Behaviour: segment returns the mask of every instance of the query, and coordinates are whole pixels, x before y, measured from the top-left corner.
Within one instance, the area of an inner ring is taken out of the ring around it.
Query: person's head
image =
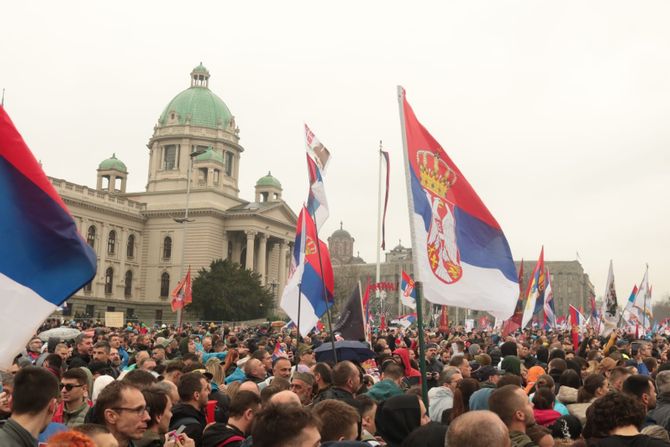
[[[308,345],[300,346],[299,353],[299,363],[300,363],[309,367],[313,366],[316,362],[316,356],[312,347]]]
[[[165,347],[160,344],[156,344],[152,350],[152,354],[151,355],[154,360],[158,363],[163,362],[166,360],[166,354]]]
[[[485,447],[495,446],[506,447],[511,447],[511,442],[509,436],[509,431],[507,427],[497,415],[491,411],[483,410],[478,410],[465,413],[454,419],[449,426],[447,433],[447,440],[445,445],[452,446]],[[481,428],[486,426],[486,430]]]
[[[242,383],[240,385],[238,389],[240,391],[249,391],[260,396],[260,391],[258,385],[254,382],[250,380]],[[285,379],[281,379],[279,380],[283,380]]]
[[[617,428],[633,426],[638,427],[641,425],[645,418],[646,411],[643,404],[635,398],[625,393],[609,393],[592,403],[587,412],[587,422],[583,433],[585,438],[594,437],[604,437],[608,436]]]
[[[156,379],[150,372],[142,370],[136,369],[129,372],[124,376],[123,381],[131,384],[136,387],[140,389],[144,389],[150,387],[156,382]]]
[[[497,389],[489,396],[489,410],[497,414],[509,429],[525,432],[526,427],[531,425],[535,422],[532,405],[523,389],[514,385],[506,385]]]
[[[554,447],[555,443],[554,439],[551,434],[551,431],[546,427],[542,426],[538,424],[534,424],[527,428],[526,435],[539,447]]]
[[[259,360],[254,358],[250,358],[244,365],[244,372],[247,378],[260,379],[265,379],[266,375],[266,371],[263,363]]]
[[[665,370],[659,372],[656,376],[655,381],[658,394],[670,394],[670,370]]]
[[[166,391],[155,387],[151,387],[142,391],[147,407],[150,418],[148,424],[148,429],[153,430],[161,434],[167,433],[172,415],[172,408],[173,404],[171,399]]]
[[[296,404],[301,405],[300,398],[293,392],[289,390],[281,390],[274,393],[268,400],[269,403],[277,405],[280,404]]]
[[[377,404],[370,396],[364,394],[356,396],[355,401],[361,420],[362,429],[373,435],[376,433],[375,416],[377,409]]]
[[[427,424],[430,420],[426,413],[426,409],[423,401],[416,395],[406,394],[391,397],[382,402],[378,403],[378,409],[375,417],[375,421],[377,432],[388,444],[395,445],[399,445],[407,435],[420,426]]]
[[[322,422],[320,433],[322,442],[350,440],[356,440],[358,437],[358,428],[360,420],[360,416],[356,409],[342,401],[331,399],[326,399],[313,406],[312,411]]]
[[[307,405],[311,403],[312,397],[312,393],[314,385],[314,377],[311,373],[305,372],[295,372],[291,380],[290,390],[297,394],[300,400],[303,405]]]
[[[632,375],[625,380],[622,387],[622,392],[623,392],[632,396],[641,402],[648,411],[656,407],[657,399],[654,383],[650,377],[643,375]]]
[[[535,393],[532,400],[534,408],[541,410],[548,410],[553,409],[555,400],[555,396],[552,389],[545,387],[541,387],[536,389]]]
[[[451,416],[453,418],[457,417],[462,414],[469,411],[469,401],[472,394],[480,388],[479,382],[473,378],[465,378],[459,382],[454,392],[453,405]]]
[[[88,396],[88,376],[82,368],[71,368],[63,373],[60,385],[61,391],[61,395],[63,402],[81,404]]]
[[[472,369],[466,357],[462,355],[457,355],[452,357],[449,363],[449,366],[457,367],[460,371],[463,378],[469,378],[471,374]]]
[[[163,373],[165,380],[171,381],[176,385],[178,382],[183,370],[185,366],[183,362],[179,360],[174,360],[167,363],[165,370]]]
[[[48,442],[48,447],[70,447],[74,446],[79,447],[96,447],[96,445],[90,437],[80,432],[72,431],[61,431],[49,437]]]
[[[28,343],[26,348],[28,352],[39,354],[41,351],[43,344],[42,340],[36,337],[34,337]]]
[[[267,373],[272,373],[272,356],[269,352],[264,349],[258,349],[252,354],[252,358],[255,358],[261,361]]]
[[[181,402],[190,404],[198,410],[202,409],[206,406],[209,399],[210,390],[210,386],[204,375],[199,372],[191,372],[182,375],[178,384],[178,391]]]
[[[317,362],[311,369],[315,379],[315,383],[320,387],[318,388],[324,388],[332,384],[332,370],[330,366],[326,363],[322,362]]]
[[[396,363],[389,360],[384,366],[382,370],[381,378],[384,380],[391,380],[399,385],[402,380],[404,375],[404,371],[402,367]]]
[[[450,389],[454,392],[458,384],[463,378],[463,377],[459,369],[455,368],[444,368],[441,372],[439,378],[439,384]]]
[[[109,337],[109,342],[111,347],[116,348],[118,349],[121,345],[121,337],[117,334],[111,334]]]
[[[75,345],[77,353],[83,355],[89,355],[92,353],[93,345],[93,340],[92,336],[86,333],[80,333],[75,339]]]
[[[164,391],[168,396],[173,404],[179,402],[179,396],[177,386],[173,382],[166,380],[162,380],[151,386],[151,388]]]
[[[119,446],[118,442],[106,426],[99,424],[88,423],[75,426],[71,429],[75,432],[79,432],[89,437],[94,443],[96,447],[117,447]]]
[[[631,353],[635,358],[643,359],[652,355],[652,346],[650,342],[644,341],[637,341],[631,344]]]
[[[590,402],[593,398],[598,398],[609,392],[609,386],[607,378],[600,374],[593,374],[586,377],[583,385],[578,392],[578,402],[583,403]]]
[[[92,355],[92,360],[107,363],[110,359],[110,353],[111,347],[108,342],[104,341],[99,341],[93,346]]]
[[[353,363],[349,361],[343,361],[336,364],[332,372],[333,386],[344,389],[352,393],[356,392],[360,386],[361,382],[361,379],[359,371]]]
[[[251,431],[254,447],[316,447],[320,445],[321,437],[319,431],[321,423],[313,413],[298,405],[270,404],[257,414]]]
[[[93,422],[104,424],[121,444],[125,444],[132,440],[140,440],[147,429],[147,425],[150,420],[145,399],[140,389],[126,381],[114,381],[105,387],[101,392],[94,408]]]
[[[249,432],[256,413],[260,412],[261,404],[261,399],[257,394],[249,391],[239,391],[231,401],[229,409],[229,421],[246,434],[250,433]]]
[[[273,362],[273,377],[281,377],[287,379],[291,376],[291,362],[287,358],[281,357],[277,357]]]
[[[425,357],[426,356],[427,361],[431,361],[437,356],[438,350],[437,345],[433,343],[426,345]]]
[[[581,386],[581,381],[580,374],[572,369],[566,369],[560,374],[559,381],[559,386],[565,386],[577,389]]]
[[[55,376],[47,370],[43,368],[31,366],[26,366],[18,371],[14,377],[13,389],[11,399],[12,416],[30,416],[32,420],[39,421],[42,430],[48,425],[56,410],[58,404],[57,400],[59,395],[58,382]]]
[[[624,382],[630,375],[631,377],[631,372],[627,368],[623,367],[616,367],[611,370],[609,379],[610,387],[614,390],[621,391]]]
[[[207,336],[202,339],[202,346],[204,351],[206,352],[210,352],[213,346],[212,339],[212,337],[211,336]]]
[[[63,359],[61,360],[66,361],[70,355],[70,351],[68,347],[65,343],[60,343],[58,344],[57,344],[54,350],[54,354],[60,355],[59,356]]]

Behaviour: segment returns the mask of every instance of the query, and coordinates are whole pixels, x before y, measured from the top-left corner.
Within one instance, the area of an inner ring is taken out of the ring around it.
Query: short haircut
[[[639,427],[645,419],[646,411],[642,403],[637,399],[625,393],[609,393],[592,403],[587,412],[587,423],[584,429],[584,437],[606,437],[610,435],[611,431],[619,427],[623,427],[631,425]]]
[[[337,441],[348,435],[351,429],[352,425],[360,423],[361,417],[359,412],[353,407],[342,401],[331,399],[327,399],[317,403],[312,409],[312,412],[323,422],[320,431],[322,442]]]
[[[193,371],[182,375],[179,380],[178,387],[178,391],[180,399],[185,402],[193,400],[194,393],[202,391],[202,380],[206,378],[202,373]]]
[[[558,372],[562,372],[566,370],[567,368],[567,362],[562,358],[554,358],[549,362],[547,371],[550,372],[554,371]]]
[[[135,386],[140,389],[144,389],[149,387],[155,383],[156,379],[150,372],[138,369],[134,369],[126,374],[122,380]]]
[[[632,375],[626,379],[623,383],[622,388],[622,392],[623,392],[639,399],[642,398],[643,393],[650,394],[651,388],[653,386],[651,378],[645,375]]]
[[[667,370],[659,372],[656,376],[656,384],[657,390],[659,394],[666,393],[670,393],[670,371]]]
[[[261,401],[263,406],[265,406],[275,394],[285,390],[282,386],[274,383],[277,379],[276,377],[271,384],[265,387],[261,390],[260,395]]]
[[[545,387],[549,388],[553,391],[555,388],[555,382],[552,376],[551,376],[547,374],[542,374],[544,375],[539,376],[535,384],[536,389]]]
[[[293,375],[291,380],[297,379],[302,381],[306,383],[307,385],[311,387],[313,386],[315,381],[314,377],[311,373],[307,372],[296,371]]]
[[[358,375],[358,370],[352,362],[348,361],[343,361],[336,364],[332,371],[332,380],[334,386],[339,387],[346,385],[347,381],[355,374]]]
[[[279,447],[291,445],[297,445],[303,430],[308,427],[313,427],[319,430],[321,425],[320,420],[312,413],[297,404],[272,404],[265,408],[256,415],[251,431],[254,447]]]
[[[626,367],[620,366],[613,368],[610,373],[610,381],[614,381],[624,376],[627,376],[632,374],[630,372]]]
[[[59,386],[57,378],[45,368],[31,366],[27,366],[18,371],[14,378],[14,386],[12,394],[13,405],[12,410],[17,415],[27,414],[34,415],[44,410],[49,404],[51,400],[59,396]]]
[[[169,397],[166,391],[162,389],[152,387],[142,390],[142,391],[146,404],[150,418],[151,418],[147,425],[151,427],[155,426],[158,422],[157,418],[163,414],[167,406]]]
[[[90,339],[94,338],[90,335],[84,332],[81,332],[75,339],[75,346],[79,345],[80,344],[86,339]]]
[[[69,369],[63,373],[62,378],[65,379],[72,379],[76,380],[79,385],[88,385],[88,376],[85,371],[81,368],[77,367],[78,368],[73,368]]]
[[[91,422],[106,425],[105,415],[104,417],[105,410],[114,408],[121,404],[122,396],[123,391],[137,389],[135,390],[141,391],[138,387],[129,382],[123,381],[113,381],[102,390],[99,395],[95,405],[93,408],[93,414]]]
[[[518,387],[522,387],[522,378],[519,376],[512,374],[502,376],[499,380],[496,386],[497,388],[501,388],[508,385],[512,385]]]
[[[402,367],[395,362],[388,362],[383,368],[382,372],[384,376],[384,379],[398,380],[404,376],[404,371]]]
[[[447,433],[445,445],[454,446],[483,447],[506,445],[509,434],[501,423],[486,423],[486,429],[482,429],[483,418],[489,419],[494,418],[499,419],[495,413],[485,410],[477,410],[464,413],[453,420],[449,426]]]
[[[99,341],[92,347],[95,349],[104,349],[107,354],[109,354],[111,349],[109,342],[105,341]]]
[[[265,357],[265,356],[268,352],[264,349],[258,349],[251,354],[251,358],[254,358],[262,361]]]
[[[372,410],[378,403],[368,395],[364,394],[360,394],[355,397],[353,402],[358,410],[360,415],[362,416],[366,413]]]
[[[313,369],[314,375],[319,374],[321,378],[325,383],[330,384],[332,383],[332,370],[330,366],[326,363],[322,362],[319,362],[314,365]]]
[[[45,362],[53,369],[58,370],[62,368],[63,362],[62,358],[60,355],[56,354],[50,354],[45,357]]]
[[[244,365],[244,373],[248,378],[251,374],[254,368],[256,368],[259,364],[263,364],[258,359],[254,358],[250,358]]]
[[[108,428],[104,425],[92,423],[86,423],[84,424],[75,426],[71,428],[72,431],[76,431],[84,434],[91,437],[101,434],[109,434],[111,433]]]
[[[280,360],[285,360],[290,362],[290,361],[287,357],[281,356],[274,358],[272,362],[273,369]]]
[[[461,354],[453,356],[450,360],[449,365],[449,366],[460,367],[462,364],[464,359],[465,359],[464,355],[459,355]]]
[[[166,366],[165,373],[171,373],[176,371],[180,371],[181,372],[184,368],[185,367],[184,363],[180,360],[175,360],[168,362]]]
[[[519,387],[512,385],[506,385],[493,391],[489,398],[489,410],[497,414],[508,427],[514,418],[514,413],[519,410],[524,403],[518,393]]]
[[[237,393],[230,403],[229,412],[229,417],[241,417],[249,409],[256,410],[261,404],[261,399],[255,392],[243,390]]]
[[[439,384],[441,385],[450,384],[452,381],[455,375],[461,375],[461,373],[459,369],[452,367],[448,367],[443,369],[440,373],[439,378]]]

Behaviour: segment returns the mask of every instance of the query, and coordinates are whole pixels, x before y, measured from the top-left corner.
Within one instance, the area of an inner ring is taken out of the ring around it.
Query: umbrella
[[[374,353],[367,344],[359,341],[347,340],[335,341],[335,348],[337,355],[338,361],[347,360],[353,361],[361,363],[374,357]],[[327,341],[313,351],[316,353],[316,360],[320,362],[323,361],[333,360],[332,343]]]
[[[46,342],[51,338],[57,338],[63,340],[68,340],[76,338],[81,332],[77,329],[63,326],[64,327],[55,328],[44,331],[38,334],[38,336],[41,340]]]

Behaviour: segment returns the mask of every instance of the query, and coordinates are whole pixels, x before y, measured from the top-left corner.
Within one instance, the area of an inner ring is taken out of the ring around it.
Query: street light
[[[189,219],[189,204],[190,196],[191,178],[193,162],[194,157],[198,156],[206,152],[206,149],[199,149],[189,153],[189,164],[187,174],[187,188],[186,195],[185,214],[183,218],[173,218],[174,221],[183,225],[183,238],[181,250],[181,256],[179,281],[184,277],[185,262],[185,251],[187,232],[187,223],[193,221],[193,219]],[[177,310],[177,328],[181,327],[183,307]]]

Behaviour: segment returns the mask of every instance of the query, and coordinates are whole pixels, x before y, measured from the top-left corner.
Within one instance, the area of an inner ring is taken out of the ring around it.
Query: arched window
[[[128,238],[127,245],[127,258],[131,259],[134,258],[134,253],[135,237],[132,233]]]
[[[161,279],[160,296],[162,297],[166,297],[169,295],[170,277],[169,273],[165,272],[161,275]]]
[[[109,255],[113,255],[115,252],[116,236],[116,232],[112,229],[109,233],[108,240],[108,244],[107,251]]]
[[[96,234],[96,227],[92,225],[88,228],[87,237],[87,243],[92,247],[94,247]]]
[[[125,275],[125,281],[124,294],[126,298],[130,298],[132,295],[132,285],[133,275],[132,271],[128,270]]]
[[[113,270],[110,266],[106,271],[105,276],[105,294],[111,294],[113,289]]]
[[[170,259],[171,257],[172,244],[172,240],[170,236],[166,237],[165,237],[163,245],[163,258],[166,259]]]

